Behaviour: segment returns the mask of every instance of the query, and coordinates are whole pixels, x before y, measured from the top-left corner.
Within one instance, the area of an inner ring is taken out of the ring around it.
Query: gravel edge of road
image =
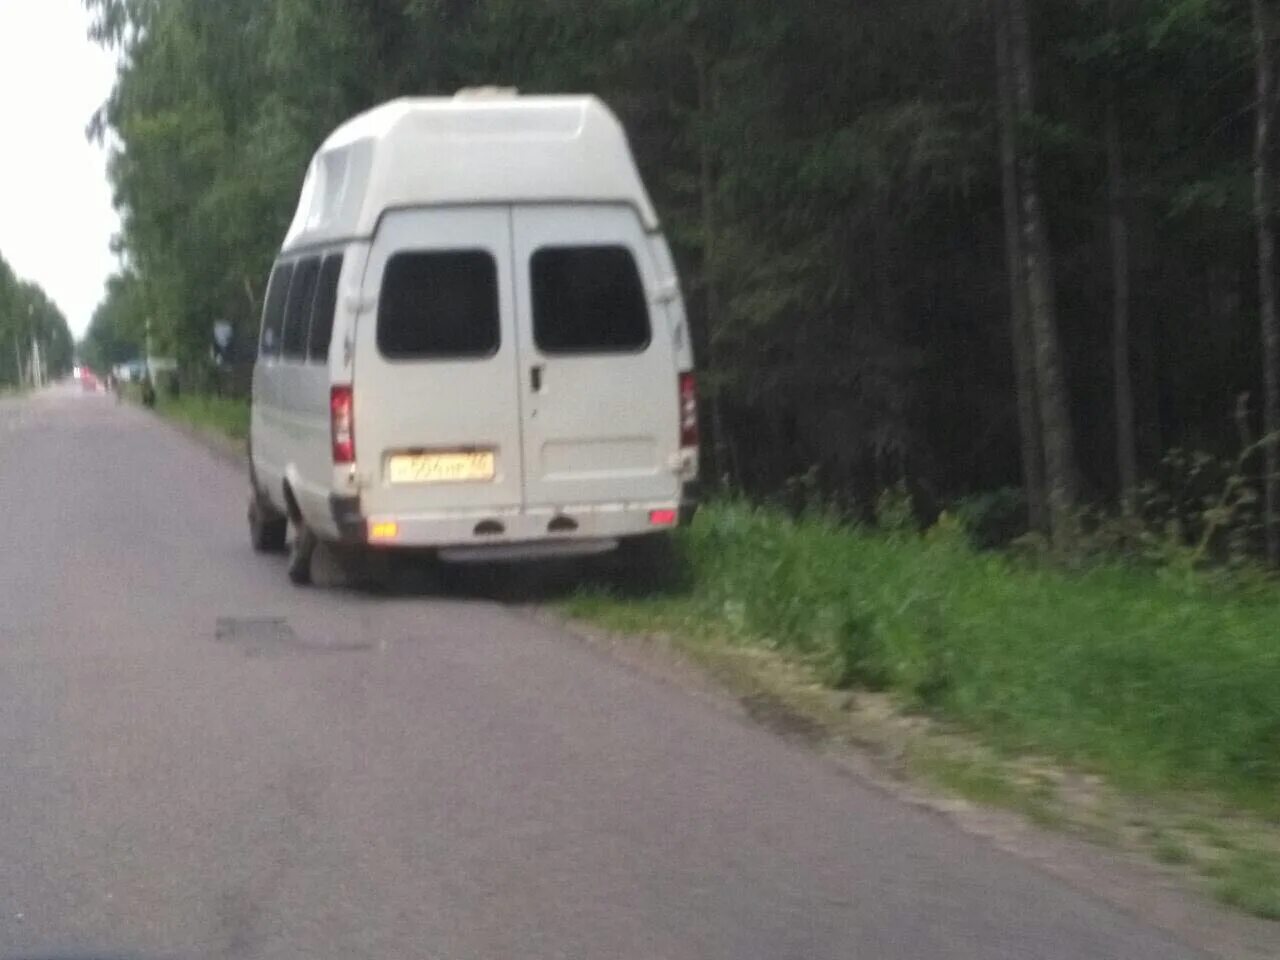
[[[248,441],[231,438],[213,428],[198,426],[173,416],[168,416],[162,411],[136,407],[157,422],[173,430],[202,447],[208,452],[227,464],[247,471],[248,463]]]

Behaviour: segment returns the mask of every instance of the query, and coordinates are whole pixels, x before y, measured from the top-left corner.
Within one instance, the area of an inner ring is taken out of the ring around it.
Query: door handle
[[[543,386],[544,365],[535,365],[531,367],[530,376],[531,389],[533,393],[541,393]]]

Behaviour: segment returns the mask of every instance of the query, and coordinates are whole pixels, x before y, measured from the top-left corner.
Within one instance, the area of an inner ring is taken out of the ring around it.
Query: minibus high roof
[[[283,246],[285,252],[339,242],[371,239],[384,212],[391,209],[462,204],[611,202],[632,204],[647,231],[658,230],[658,219],[638,173],[623,127],[610,110],[595,96],[525,96],[499,88],[479,88],[450,97],[401,99],[379,106],[345,123],[326,140],[308,168],[298,209]]]

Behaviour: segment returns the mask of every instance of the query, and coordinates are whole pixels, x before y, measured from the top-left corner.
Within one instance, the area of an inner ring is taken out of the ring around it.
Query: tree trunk
[[[1135,418],[1130,349],[1130,322],[1131,300],[1129,226],[1121,140],[1113,85],[1106,113],[1105,134],[1108,163],[1108,199],[1112,254],[1113,290],[1113,364],[1117,462],[1122,512],[1130,517],[1136,511],[1137,465]]]
[[[1057,545],[1065,546],[1073,539],[1079,493],[1073,435],[1058,332],[1051,249],[1039,189],[1038,163],[1034,150],[1020,140],[1018,165],[1026,277],[1028,282],[1030,326],[1033,340],[1038,394],[1045,449],[1046,483],[1051,535]],[[1025,0],[1007,0],[1017,109],[1021,119],[1034,114],[1034,98],[1031,45]]]
[[[903,315],[894,275],[896,259],[892,233],[893,218],[888,196],[882,192],[873,202],[872,247],[872,271],[879,317],[879,332],[888,341],[900,336],[903,326]]]
[[[1264,521],[1267,559],[1273,565],[1280,565],[1280,531],[1277,527],[1277,512],[1280,508],[1280,449],[1276,443],[1280,426],[1280,322],[1277,318],[1277,295],[1275,271],[1275,243],[1271,159],[1271,129],[1275,103],[1272,13],[1270,0],[1253,0],[1252,7],[1256,70],[1256,131],[1254,149],[1254,212],[1257,230],[1261,331],[1264,382],[1265,492]]]
[[[707,130],[715,107],[716,93],[710,66],[705,55],[699,53],[696,58],[699,129],[699,190],[701,209],[703,279],[707,351],[706,364],[713,370],[717,369],[714,345],[721,317],[716,259],[717,220],[716,216],[714,160]],[[707,397],[712,433],[711,458],[715,477],[733,486],[736,478],[728,446],[723,420],[722,402],[717,390],[710,390]]]
[[[250,325],[257,325],[260,319],[260,314],[261,310],[252,279],[246,273],[242,277],[243,290],[248,304],[248,314]]]
[[[1015,376],[1016,402],[1019,428],[1023,483],[1030,529],[1044,533],[1049,529],[1045,490],[1043,443],[1037,401],[1035,359],[1029,322],[1029,308],[1022,242],[1022,227],[1019,205],[1017,174],[1017,114],[1011,65],[1009,27],[1006,8],[998,2],[995,9],[997,74],[1003,207],[1007,273],[1010,290],[1010,320]]]

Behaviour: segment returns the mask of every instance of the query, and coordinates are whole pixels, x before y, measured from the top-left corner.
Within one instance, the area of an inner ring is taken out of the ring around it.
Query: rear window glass
[[[321,269],[314,303],[308,353],[310,359],[320,361],[327,360],[332,337],[337,299],[338,284],[343,264],[343,256],[339,253],[326,258]]]
[[[579,247],[548,247],[536,251],[531,260],[531,274],[535,341],[540,350],[548,354],[575,353],[639,352],[646,348],[650,340],[650,324],[644,291],[635,259],[629,249],[619,246],[583,246]]]
[[[379,348],[386,357],[394,359],[471,358],[492,355],[499,347],[499,309],[496,262],[491,254],[482,250],[415,252],[396,254],[387,264],[380,298],[377,337]]]
[[[260,342],[260,355],[271,357],[279,356],[284,322],[285,306],[293,272],[293,264],[281,264],[276,267],[270,282],[264,310],[262,332]]]
[[[295,267],[286,309],[283,339],[283,353],[285,357],[295,359],[304,357],[319,270],[319,261],[315,258],[309,258],[299,262]]]

